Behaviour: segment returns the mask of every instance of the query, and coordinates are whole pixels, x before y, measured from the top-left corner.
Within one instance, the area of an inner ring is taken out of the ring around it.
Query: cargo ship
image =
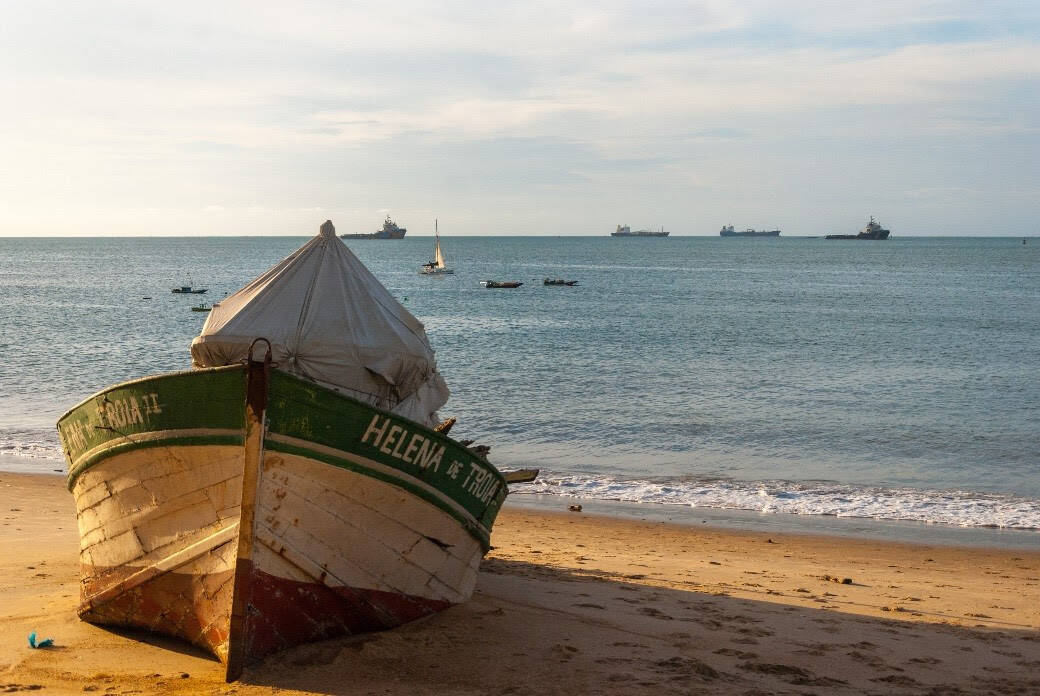
[[[387,214],[381,230],[371,233],[344,234],[339,236],[345,239],[403,239],[407,231],[406,228],[399,227]]]
[[[723,237],[776,237],[780,236],[780,230],[760,230],[748,229],[739,232],[735,231],[732,225],[722,227],[719,234]]]
[[[613,237],[665,237],[669,235],[669,232],[662,229],[658,231],[652,230],[638,230],[633,233],[628,225],[623,226],[617,225],[616,231],[610,234]]]
[[[890,233],[889,229],[883,229],[879,223],[871,215],[868,225],[857,234],[838,234],[826,235],[824,239],[849,239],[872,240],[882,240],[887,239]]]

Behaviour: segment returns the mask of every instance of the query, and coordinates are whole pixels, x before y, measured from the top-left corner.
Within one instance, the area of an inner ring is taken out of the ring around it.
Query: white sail
[[[434,260],[423,265],[420,269],[420,274],[432,275],[447,274],[454,274],[453,270],[446,267],[446,265],[439,241],[439,231],[438,222],[435,218],[435,243]]]
[[[439,242],[439,236],[437,236],[435,244],[435,254],[434,258],[437,268],[441,269],[445,268],[445,263],[444,259]]]

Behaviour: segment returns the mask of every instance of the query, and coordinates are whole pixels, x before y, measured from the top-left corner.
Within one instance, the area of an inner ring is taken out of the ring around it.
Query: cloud
[[[858,198],[946,188],[987,191],[1005,175],[979,151],[1014,162],[1036,145],[1040,118],[1040,13],[1034,3],[902,2],[695,2],[501,3],[304,3],[291,6],[261,2],[142,4],[99,2],[86,6],[44,1],[12,5],[0,30],[5,49],[0,85],[11,98],[0,116],[0,144],[10,165],[0,175],[0,233],[60,204],[84,217],[133,206],[200,211],[217,201],[228,210],[262,207],[290,211],[311,207],[343,208],[327,178],[351,180],[356,198],[349,207],[369,216],[393,199],[427,197],[402,186],[435,188],[441,200],[480,209],[475,192],[532,209],[547,196],[570,196],[604,212],[619,200],[614,186],[679,219],[688,214],[682,190],[710,192],[692,204],[703,211],[760,199],[811,209],[820,190],[858,206]],[[868,176],[854,193],[831,191],[835,177],[864,164],[899,173],[898,187]],[[1023,202],[1014,213],[1025,220],[1038,212]],[[1038,165],[1025,160],[1017,175],[1033,176]],[[995,202],[983,193],[980,208]]]

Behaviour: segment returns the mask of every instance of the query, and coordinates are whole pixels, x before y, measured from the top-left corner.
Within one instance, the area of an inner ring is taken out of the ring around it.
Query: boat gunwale
[[[68,409],[57,419],[56,423],[63,421],[75,411],[90,401],[119,388],[125,388],[160,378],[173,377],[204,372],[213,372],[237,370],[245,370],[245,363],[241,364],[183,370],[148,375],[108,386],[84,398],[75,405]]]

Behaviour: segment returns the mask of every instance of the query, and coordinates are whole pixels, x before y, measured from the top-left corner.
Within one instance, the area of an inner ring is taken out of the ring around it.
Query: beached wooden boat
[[[336,263],[361,265],[337,239],[330,222],[320,236],[243,290],[215,306],[192,350],[196,365],[219,352],[229,364],[149,377],[110,387],[74,407],[59,420],[58,429],[69,467],[68,487],[75,496],[81,540],[81,617],[90,622],[147,629],[187,639],[225,661],[228,680],[236,679],[247,663],[294,645],[341,635],[389,628],[465,601],[472,593],[480,560],[489,547],[491,526],[507,493],[505,478],[484,457],[436,430],[430,406],[444,403],[447,388],[425,356],[407,368],[401,353],[390,366],[359,358],[404,385],[414,365],[427,365],[409,393],[384,402],[357,382],[347,395],[341,386],[306,373],[311,344],[254,338],[242,351],[230,348],[244,321],[270,320],[270,313],[251,311],[273,296],[285,308],[285,298],[300,281],[309,289],[293,327],[313,324],[318,338],[329,322],[313,320],[315,311],[330,311],[319,293]],[[405,338],[417,347],[426,344],[421,325],[360,271],[349,279],[355,297],[367,290],[391,318],[416,322]],[[366,335],[380,335],[377,321],[366,326]],[[316,283],[302,271],[320,268]],[[386,344],[373,353],[385,358]]]

